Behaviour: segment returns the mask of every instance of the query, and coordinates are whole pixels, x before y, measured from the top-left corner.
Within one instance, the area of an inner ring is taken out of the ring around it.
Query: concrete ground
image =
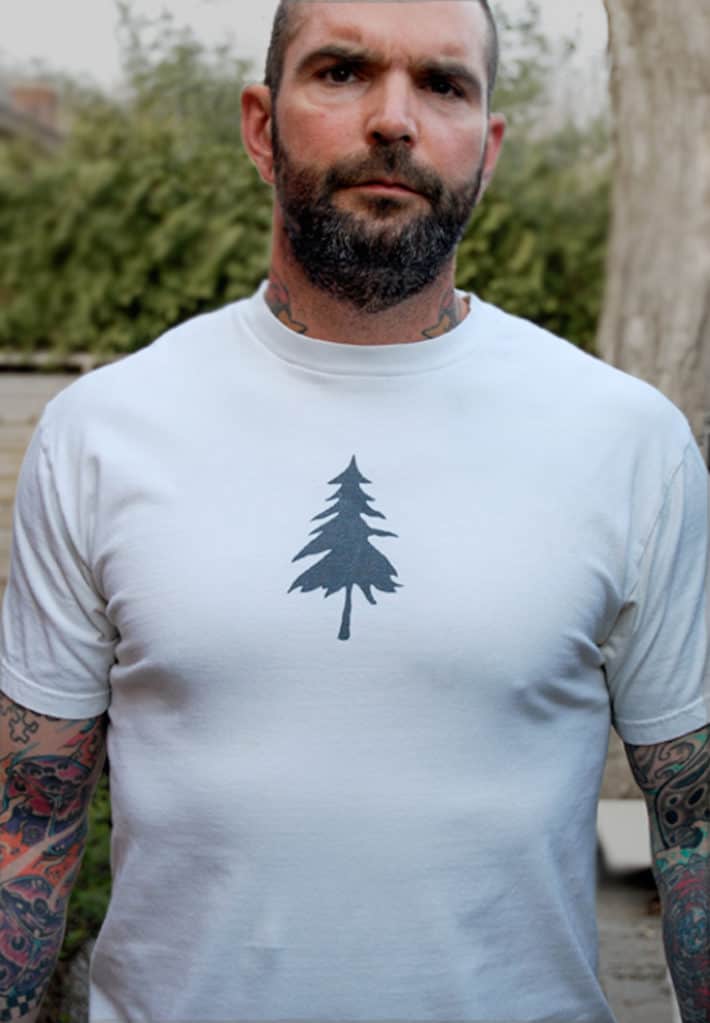
[[[655,889],[650,871],[644,808],[625,762],[623,747],[616,736],[612,735],[609,760],[603,786],[598,829],[603,862],[598,885],[598,918],[600,934],[600,978],[619,1023],[674,1023],[678,1020],[673,1007],[662,945],[661,921],[653,902]],[[22,457],[34,427],[47,401],[72,381],[73,377],[62,375],[0,373],[0,600],[6,584],[9,562],[12,504]]]

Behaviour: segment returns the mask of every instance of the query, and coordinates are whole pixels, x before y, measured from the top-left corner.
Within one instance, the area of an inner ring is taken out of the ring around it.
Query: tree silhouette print
[[[328,500],[335,502],[332,507],[314,517],[312,521],[330,519],[310,533],[319,535],[297,554],[293,561],[327,551],[331,552],[296,579],[288,593],[300,586],[302,593],[324,588],[326,598],[342,589],[346,589],[346,598],[338,640],[349,640],[353,589],[357,584],[371,605],[377,603],[372,593],[372,587],[384,592],[394,593],[401,585],[390,578],[399,574],[384,555],[369,543],[370,536],[397,537],[394,533],[372,528],[363,520],[362,515],[382,519],[386,517],[368,506],[374,500],[363,491],[361,485],[371,483],[360,473],[354,455],[348,468],[339,476],[329,482],[328,486],[339,485],[339,490]]]

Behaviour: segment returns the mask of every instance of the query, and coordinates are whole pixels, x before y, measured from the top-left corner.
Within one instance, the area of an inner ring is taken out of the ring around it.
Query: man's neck
[[[313,287],[299,268],[275,259],[272,264],[265,299],[273,314],[287,327],[306,336],[336,342],[360,345],[384,345],[419,341],[440,336],[457,326],[469,314],[466,300],[456,293],[453,280],[453,264],[438,280],[418,294],[384,312],[374,314],[361,312],[348,303],[328,295]]]

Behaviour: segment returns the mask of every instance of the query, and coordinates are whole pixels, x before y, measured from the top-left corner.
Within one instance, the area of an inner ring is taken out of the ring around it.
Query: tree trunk
[[[604,0],[610,25],[611,93],[615,123],[616,171],[605,302],[598,338],[599,355],[606,361],[653,384],[684,411],[699,442],[703,444],[704,420],[710,410],[710,3],[706,0],[682,0],[672,5],[663,0]]]

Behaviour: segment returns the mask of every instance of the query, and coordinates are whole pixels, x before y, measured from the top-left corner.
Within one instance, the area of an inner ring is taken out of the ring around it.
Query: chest
[[[146,658],[179,676],[220,656],[246,669],[268,665],[343,667],[370,664],[470,665],[491,678],[551,678],[599,665],[597,646],[617,612],[623,569],[623,537],[617,516],[589,476],[572,463],[563,472],[561,451],[538,454],[483,436],[464,443],[442,429],[382,434],[347,422],[326,431],[316,427],[292,429],[264,419],[259,429],[189,441],[116,472],[106,493],[96,558],[111,618],[120,633],[119,660],[128,665]]]

